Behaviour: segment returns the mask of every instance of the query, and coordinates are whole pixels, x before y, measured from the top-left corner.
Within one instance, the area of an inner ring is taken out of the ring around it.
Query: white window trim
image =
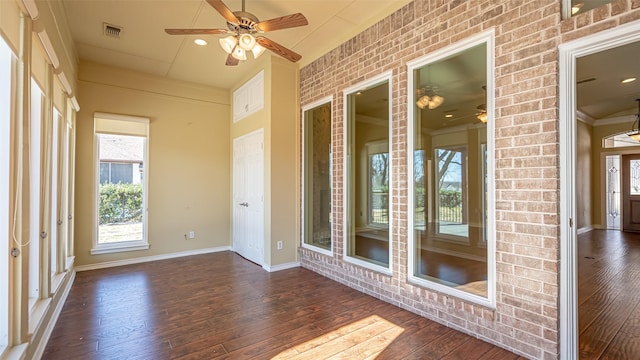
[[[10,317],[9,306],[11,289],[10,284],[10,261],[3,260],[9,258],[10,236],[10,203],[11,199],[10,176],[10,167],[12,151],[11,146],[11,127],[12,123],[10,105],[15,98],[15,89],[12,85],[14,78],[12,68],[15,60],[15,56],[4,39],[0,35],[0,71],[8,82],[1,84],[0,110],[2,108],[0,131],[0,175],[0,210],[0,217],[2,234],[0,238],[1,253],[3,261],[0,262],[0,297],[0,311],[2,312],[0,328],[0,359],[9,347]]]
[[[303,172],[302,179],[302,211],[301,242],[301,246],[306,249],[332,257],[334,256],[333,219],[330,217],[331,226],[330,227],[331,240],[330,249],[325,249],[306,242],[305,233],[306,235],[306,216],[305,212],[306,204],[306,176],[305,172],[306,150],[306,125],[305,112],[307,111],[329,103],[331,108],[331,113],[333,110],[333,96],[329,96],[306,105],[302,107],[302,114],[301,118],[302,126],[302,165],[301,167]],[[332,112],[331,118],[331,136],[333,139],[333,113]],[[333,182],[333,169],[330,168],[330,182]],[[331,201],[331,214],[333,214],[333,201]],[[330,146],[330,148],[333,148],[333,140]],[[333,192],[333,186],[331,186],[331,192]],[[331,193],[329,197],[333,197]]]
[[[94,115],[94,144],[93,165],[94,169],[93,200],[93,245],[90,251],[90,255],[96,255],[112,253],[145,250],[149,249],[148,236],[148,207],[149,155],[149,143],[150,139],[149,128],[150,119],[141,117],[96,112]],[[143,161],[145,165],[144,169],[145,175],[143,179],[143,236],[142,240],[128,241],[124,241],[116,243],[98,244],[99,236],[98,206],[100,170],[98,140],[99,134],[110,134],[128,136],[142,136],[141,134],[132,132],[120,131],[116,132],[96,131],[95,126],[97,119],[127,122],[141,123],[146,125],[146,131],[144,144],[145,148]]]
[[[388,246],[389,258],[389,262],[387,267],[379,265],[348,255],[350,236],[351,222],[349,218],[350,206],[354,205],[349,203],[349,195],[347,187],[349,183],[349,143],[348,139],[349,133],[349,118],[348,97],[354,93],[372,86],[381,84],[385,82],[388,83],[388,107],[389,121],[388,126],[389,138],[389,173],[391,177],[389,180],[389,193],[392,194],[395,186],[393,179],[394,166],[392,153],[393,145],[392,123],[393,111],[393,75],[392,71],[388,71],[351,86],[343,90],[343,155],[343,210],[343,260],[348,263],[360,266],[389,276],[393,276],[393,215],[394,201],[393,196],[390,196],[389,203],[389,241]]]
[[[411,214],[408,218],[408,236],[409,240],[408,257],[407,282],[443,293],[493,309],[496,309],[496,262],[495,253],[496,243],[495,216],[489,218],[487,224],[487,231],[489,238],[487,242],[487,298],[478,295],[415,276],[416,254],[415,248],[416,242],[414,228],[414,219]],[[478,45],[486,44],[487,50],[487,111],[490,119],[495,119],[494,101],[495,60],[495,32],[493,28],[478,34],[407,63],[407,94],[414,94],[414,70],[434,62],[456,54]],[[488,121],[487,126],[487,140],[488,204],[487,208],[488,214],[495,214],[495,144],[495,121]],[[407,96],[407,102],[408,115],[407,146],[408,151],[407,168],[407,179],[414,179],[413,169],[415,102],[414,96]],[[408,181],[408,209],[412,215],[414,207],[414,186],[413,181]]]

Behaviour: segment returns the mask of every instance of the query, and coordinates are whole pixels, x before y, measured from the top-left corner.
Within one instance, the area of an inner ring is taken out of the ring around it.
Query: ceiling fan
[[[166,34],[173,35],[216,34],[220,35],[224,34],[230,35],[219,40],[221,46],[228,55],[225,65],[234,66],[241,60],[246,60],[246,53],[250,51],[256,59],[267,49],[295,63],[302,57],[293,51],[261,35],[255,35],[271,31],[307,25],[308,21],[302,13],[296,13],[260,22],[255,15],[245,11],[245,1],[242,0],[242,11],[232,11],[220,0],[205,0],[226,19],[228,29],[165,29]]]

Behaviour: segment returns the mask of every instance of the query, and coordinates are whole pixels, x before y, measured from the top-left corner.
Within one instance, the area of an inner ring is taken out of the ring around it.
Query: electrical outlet
[[[190,231],[189,234],[189,239],[194,239],[195,237],[195,231]]]
[[[283,242],[281,241],[277,241],[277,248],[278,250],[282,250],[283,248]]]

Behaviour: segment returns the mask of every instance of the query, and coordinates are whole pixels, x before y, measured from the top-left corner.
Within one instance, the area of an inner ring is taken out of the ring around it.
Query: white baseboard
[[[263,269],[264,269],[269,272],[273,272],[294,268],[299,267],[301,266],[300,262],[290,262],[292,263],[287,263],[279,265],[273,266],[271,266],[263,265]]]
[[[81,265],[75,267],[76,272],[99,269],[134,264],[169,259],[188,256],[219,252],[232,250],[229,246],[224,246],[222,247],[208,248],[174,253],[151,256],[141,257],[123,260],[111,261],[88,265]]]
[[[591,226],[587,226],[577,229],[577,234],[580,235],[588,232],[594,230],[594,226],[590,225]]]
[[[63,308],[72,286],[74,282],[76,273],[72,270],[70,277],[66,282],[63,282],[64,286],[60,288],[61,292],[60,298],[58,300],[51,316],[42,334],[42,336],[34,352],[33,359],[41,359],[47,344],[57,322],[60,314]]]

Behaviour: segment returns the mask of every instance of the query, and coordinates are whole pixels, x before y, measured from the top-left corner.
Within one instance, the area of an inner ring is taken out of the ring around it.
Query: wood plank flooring
[[[514,354],[356,291],[305,269],[299,268],[270,273],[231,252],[222,252],[79,273],[45,350],[43,359],[328,359],[523,359]]]
[[[579,347],[580,359],[640,359],[640,234],[603,230],[594,230],[578,236],[578,289]]]

